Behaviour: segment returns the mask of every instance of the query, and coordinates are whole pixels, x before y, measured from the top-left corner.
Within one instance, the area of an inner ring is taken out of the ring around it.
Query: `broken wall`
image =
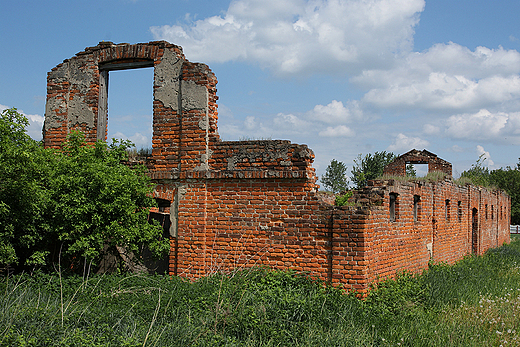
[[[216,77],[205,64],[187,62],[179,46],[160,41],[133,45],[102,42],[59,64],[48,75],[48,91],[44,132],[45,147],[59,147],[73,129],[83,130],[89,143],[106,139],[109,71],[154,66],[152,155],[145,163],[155,187],[154,196],[160,204],[154,211],[167,227],[170,237],[169,273],[194,279],[219,271],[227,272],[260,265],[308,272],[311,276],[365,292],[372,281],[395,275],[399,270],[420,271],[427,268],[429,260],[453,262],[470,253],[482,254],[485,250],[509,241],[510,199],[505,193],[472,186],[458,186],[449,178],[436,182],[384,180],[370,181],[369,186],[353,194],[352,206],[337,207],[322,203],[317,196],[316,174],[313,167],[314,153],[306,146],[280,140],[250,141],[220,141],[217,129]],[[408,162],[428,163],[431,170],[451,175],[451,164],[426,151],[413,150],[386,167],[394,174],[402,174]]]
[[[409,164],[428,164],[428,172],[441,172],[449,176],[452,176],[452,164],[440,158],[436,155],[426,150],[420,151],[414,149],[404,154],[399,156],[385,167],[383,173],[384,176],[406,176],[406,166]]]

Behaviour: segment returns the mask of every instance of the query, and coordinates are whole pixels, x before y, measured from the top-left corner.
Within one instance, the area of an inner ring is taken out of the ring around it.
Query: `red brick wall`
[[[100,83],[100,67],[108,63],[115,65],[119,63],[136,63],[150,60],[155,66],[161,63],[165,49],[173,52],[180,60],[185,61],[181,48],[163,41],[153,42],[133,45],[125,44],[116,45],[110,42],[100,42],[97,46],[88,47],[71,58],[58,65],[49,72],[47,78],[47,95],[46,120],[44,127],[43,141],[46,147],[59,147],[69,133],[74,129],[78,129],[85,133],[87,142],[93,144],[97,138],[97,120],[99,107]],[[154,100],[154,125],[156,113],[160,118],[166,116],[173,121],[176,111],[170,108],[162,109]],[[87,122],[83,121],[85,112],[93,117]],[[107,129],[101,129],[104,133],[106,138]],[[113,67],[114,71],[119,68]],[[83,106],[78,109],[77,105]]]
[[[367,283],[364,260],[363,231],[367,210],[360,211],[356,208],[348,207],[338,208],[320,203],[312,192],[313,187],[306,179],[217,179],[199,183],[189,183],[182,186],[185,192],[179,202],[178,252],[170,254],[170,273],[191,278],[195,278],[220,271],[230,271],[262,265],[280,269],[292,269],[309,272],[313,276],[335,283],[343,283],[352,288],[363,289]]]
[[[482,254],[488,249],[509,242],[509,216],[503,213],[501,219],[497,214],[496,210],[509,211],[510,198],[502,192],[479,188],[470,185],[458,186],[450,179],[438,182],[402,182],[391,180],[372,181],[364,192],[377,190],[381,198],[380,206],[372,206],[365,229],[368,267],[369,271],[369,282],[389,276],[393,276],[398,272],[403,270],[417,272],[427,268],[429,261],[453,263],[472,253],[472,208],[480,209],[486,204],[493,204],[494,214],[492,220],[489,212],[487,220],[482,218],[482,212],[479,212],[479,225],[477,254]],[[395,222],[390,220],[389,193],[398,193]],[[417,219],[414,218],[414,196],[419,196]]]
[[[91,144],[96,139],[99,96],[99,64],[152,61],[154,65],[153,142],[152,156],[146,164],[150,170],[149,174],[156,186],[154,196],[161,201],[161,209],[155,212],[170,215],[169,229],[171,238],[170,273],[194,279],[219,271],[233,271],[260,265],[308,272],[315,277],[361,291],[366,291],[371,283],[405,270],[417,272],[427,268],[429,260],[452,263],[473,252],[480,254],[509,240],[510,198],[504,193],[470,185],[458,186],[449,178],[436,182],[421,181],[405,182],[390,180],[369,181],[369,186],[355,193],[350,207],[335,207],[318,200],[315,170],[312,166],[314,154],[307,146],[279,140],[245,141],[221,141],[218,135],[216,78],[207,65],[187,62],[180,47],[162,41],[136,45],[104,43],[87,49],[49,72],[44,142],[47,147],[59,147],[71,129],[82,128]],[[390,167],[403,171],[407,161],[430,161],[430,168],[451,173],[451,164],[426,151],[410,151]],[[390,194],[395,194],[395,218],[391,218]],[[414,195],[420,198],[414,212]]]

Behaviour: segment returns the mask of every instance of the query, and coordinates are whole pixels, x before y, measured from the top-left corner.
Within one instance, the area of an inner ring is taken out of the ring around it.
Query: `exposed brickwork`
[[[420,151],[414,149],[398,157],[391,163],[386,166],[383,174],[387,176],[406,176],[406,164],[428,164],[428,172],[439,171],[437,172],[442,172],[450,176],[452,175],[452,167],[451,163],[439,158],[434,154],[426,150]]]
[[[71,129],[79,128],[86,132],[89,143],[106,136],[106,122],[98,122],[98,109],[103,107],[100,86],[103,71],[152,63],[154,68],[153,137],[152,157],[146,164],[156,185],[154,196],[160,204],[152,213],[168,228],[171,240],[169,273],[194,279],[218,271],[228,271],[260,265],[308,272],[313,276],[360,291],[366,291],[371,283],[404,270],[419,271],[426,268],[430,260],[452,263],[473,252],[480,254],[509,240],[510,198],[504,193],[470,185],[458,186],[451,179],[451,164],[426,151],[410,151],[388,166],[386,174],[404,175],[406,163],[429,163],[429,171],[443,171],[448,177],[440,182],[382,180],[370,181],[367,187],[355,193],[352,199],[356,206],[336,207],[324,203],[317,193],[316,177],[312,164],[315,154],[306,146],[279,140],[227,142],[219,139],[217,127],[217,114],[216,78],[207,65],[187,62],[180,47],[164,42],[131,45],[103,43],[79,53],[49,72],[44,142],[47,147],[59,147]]]

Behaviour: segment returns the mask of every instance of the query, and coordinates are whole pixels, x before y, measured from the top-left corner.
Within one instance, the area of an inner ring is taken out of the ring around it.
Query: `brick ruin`
[[[154,67],[152,156],[146,161],[150,177],[156,185],[154,194],[159,206],[153,212],[154,218],[160,220],[170,235],[169,273],[193,279],[219,271],[229,271],[261,265],[279,269],[294,269],[351,289],[366,291],[371,283],[404,270],[417,271],[427,268],[429,260],[452,263],[471,253],[480,254],[509,240],[510,198],[504,192],[471,185],[456,185],[451,177],[451,164],[426,151],[410,151],[388,166],[385,172],[396,176],[404,175],[406,163],[426,163],[431,171],[441,171],[447,175],[439,181],[386,179],[369,181],[368,186],[354,193],[351,206],[336,207],[325,203],[319,198],[313,164],[314,154],[307,146],[279,140],[245,141],[220,141],[217,127],[217,79],[206,64],[187,62],[180,47],[163,41],[130,45],[102,42],[64,61],[48,73],[48,90],[43,139],[45,147],[59,147],[71,130],[81,129],[90,143],[107,138],[108,71],[148,67]]]

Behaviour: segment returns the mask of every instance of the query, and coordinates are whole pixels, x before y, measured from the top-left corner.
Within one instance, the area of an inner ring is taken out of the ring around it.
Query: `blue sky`
[[[483,154],[490,169],[516,165],[520,156],[520,23],[520,5],[519,1],[447,0],[153,0],[28,1],[3,2],[0,26],[0,108],[17,107],[31,119],[30,135],[40,140],[45,106],[47,72],[65,59],[101,41],[136,43],[164,39],[182,46],[188,60],[207,63],[218,77],[219,113],[219,132],[223,140],[274,138],[306,144],[316,152],[315,167],[320,176],[332,159],[343,161],[350,170],[357,155],[386,150],[400,155],[413,148],[426,149],[453,163],[455,176],[467,169]],[[109,135],[132,139],[140,148],[151,142],[152,69],[111,72],[109,87]]]

